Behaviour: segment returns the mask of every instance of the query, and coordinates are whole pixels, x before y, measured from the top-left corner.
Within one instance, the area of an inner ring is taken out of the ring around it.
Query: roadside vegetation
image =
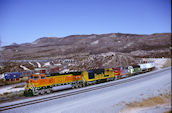
[[[138,112],[144,110],[146,110],[157,109],[157,110],[161,108],[166,108],[166,111],[163,113],[171,113],[171,106],[170,108],[171,104],[171,93],[166,93],[168,94],[162,94],[158,96],[155,96],[147,99],[141,100],[143,101],[133,102],[125,105],[127,106],[119,113],[123,113],[127,111],[129,112],[127,113],[132,113],[134,111]]]
[[[6,92],[2,94],[0,94],[0,103],[8,102],[13,101],[17,99],[24,98],[23,93],[25,92],[22,90],[18,91],[12,92]]]
[[[161,67],[164,68],[170,66],[171,66],[171,59],[167,59],[167,60],[163,66]]]

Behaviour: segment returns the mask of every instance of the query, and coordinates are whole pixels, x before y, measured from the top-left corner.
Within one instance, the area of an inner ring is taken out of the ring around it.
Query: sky
[[[7,45],[14,43],[21,44],[26,42],[30,43],[41,37],[64,37],[69,35],[94,34],[117,33],[145,34],[164,33],[171,32],[171,0],[0,0],[0,37],[2,46]]]

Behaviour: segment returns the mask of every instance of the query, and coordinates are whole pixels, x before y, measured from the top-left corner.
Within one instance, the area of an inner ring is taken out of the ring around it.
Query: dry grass
[[[127,107],[148,107],[155,106],[159,104],[161,104],[170,103],[171,101],[171,94],[162,94],[164,95],[152,97],[147,99],[144,99],[144,100],[140,102],[136,102],[127,104]]]
[[[0,85],[2,85],[2,87],[5,83],[4,79],[0,79]]]
[[[5,95],[11,94],[9,92],[5,92],[5,94],[4,92],[2,96]]]
[[[138,102],[134,102],[127,104],[126,105],[120,112],[121,113],[127,113],[140,112],[141,110],[156,109],[158,110],[160,108],[165,108],[166,110],[166,112],[164,110],[164,113],[172,113],[171,112],[171,106],[170,108],[171,100],[171,93],[167,93],[169,94],[162,94],[159,96],[157,96],[146,99],[143,100]]]
[[[170,111],[164,112],[165,113],[172,113],[171,109]]]
[[[1,96],[6,97],[12,97],[24,95],[23,94],[24,91],[22,90],[18,91],[12,92],[6,92],[1,95]]]
[[[165,67],[171,66],[171,59],[168,59],[165,64],[164,64],[162,68],[166,68]]]
[[[0,95],[0,104],[5,102],[9,102],[14,101],[20,99],[25,98],[23,95],[24,91],[22,90],[18,91],[12,92],[6,92]]]
[[[2,94],[0,94],[0,103],[3,103],[4,102],[16,100],[24,97],[23,95],[24,91],[22,90],[18,91],[12,92],[6,92]]]

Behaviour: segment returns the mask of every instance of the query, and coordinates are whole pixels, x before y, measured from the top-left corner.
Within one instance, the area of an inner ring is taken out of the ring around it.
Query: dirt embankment
[[[122,109],[120,113],[146,113],[144,112],[149,113],[154,113],[152,112],[161,113],[171,113],[171,93],[167,93],[169,94],[162,94],[159,96],[152,97],[147,99],[141,100],[143,101],[135,102],[127,104],[126,105],[124,109]]]

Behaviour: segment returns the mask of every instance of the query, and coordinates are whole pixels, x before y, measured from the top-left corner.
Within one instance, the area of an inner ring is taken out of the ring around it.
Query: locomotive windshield
[[[45,76],[41,76],[41,79],[45,79]]]
[[[38,80],[39,78],[39,76],[33,76],[33,75],[29,78],[33,80]]]

